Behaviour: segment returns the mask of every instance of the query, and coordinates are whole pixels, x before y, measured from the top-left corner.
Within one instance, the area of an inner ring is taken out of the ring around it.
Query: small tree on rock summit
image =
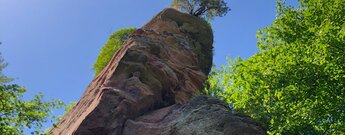
[[[230,11],[230,8],[229,8],[224,0],[173,0],[171,7],[176,9],[182,12],[188,13],[194,16],[204,18],[207,20],[212,20],[215,18],[213,17],[219,16],[221,17],[227,14],[228,11]]]

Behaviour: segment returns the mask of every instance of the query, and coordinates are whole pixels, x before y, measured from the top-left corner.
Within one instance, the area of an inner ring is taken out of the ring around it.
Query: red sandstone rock
[[[180,13],[171,9],[166,9],[161,12],[142,28],[137,30],[131,34],[122,48],[117,51],[110,62],[102,72],[92,81],[80,100],[66,116],[64,116],[58,124],[58,128],[51,129],[54,134],[60,134],[64,135],[69,134],[121,134],[123,126],[126,120],[135,118],[147,112],[177,103],[181,104],[186,103],[196,90],[202,90],[206,75],[209,71],[211,66],[212,52],[212,43],[213,37],[211,29],[206,23],[195,17]]]
[[[213,128],[206,125],[198,127],[193,126],[192,131],[181,125],[188,125],[188,122],[180,123],[175,119],[184,119],[185,116],[178,114],[185,114],[183,104],[187,103],[197,90],[203,90],[203,83],[206,79],[212,63],[212,49],[213,39],[212,30],[206,22],[196,17],[181,13],[172,9],[165,9],[156,16],[149,22],[141,28],[133,32],[125,43],[122,48],[115,53],[112,59],[102,72],[92,81],[79,101],[58,123],[58,128],[54,128],[50,131],[56,135],[68,135],[72,134],[83,135],[119,135],[124,134],[133,135],[158,134],[162,135],[175,134],[191,134],[200,133],[205,130],[195,131],[201,128]],[[230,128],[222,124],[218,132],[238,133],[239,129]],[[200,116],[207,124],[207,116]],[[221,118],[222,123],[226,123],[223,114]],[[242,129],[248,130],[253,128],[244,128],[244,126],[238,126]],[[235,121],[240,121],[237,117]],[[227,114],[232,115],[229,111]]]
[[[233,112],[220,101],[212,97],[204,96],[199,96],[192,99],[190,103],[183,105],[174,105],[167,107],[148,113],[133,120],[127,120],[124,129],[123,135],[262,135],[266,134],[264,129],[256,122],[244,115],[239,115]]]

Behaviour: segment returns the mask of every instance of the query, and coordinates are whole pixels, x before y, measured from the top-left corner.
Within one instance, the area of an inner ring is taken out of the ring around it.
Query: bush
[[[93,69],[95,72],[95,76],[97,76],[105,67],[111,59],[114,54],[122,45],[127,39],[130,34],[137,28],[127,28],[121,29],[111,34],[107,42],[102,48],[100,52],[94,65],[93,64]]]

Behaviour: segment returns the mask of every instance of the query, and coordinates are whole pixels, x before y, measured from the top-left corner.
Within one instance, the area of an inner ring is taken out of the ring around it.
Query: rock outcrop
[[[191,97],[199,90],[203,90],[203,82],[206,80],[212,64],[213,37],[211,27],[204,21],[196,17],[181,13],[173,9],[165,9],[156,16],[149,22],[141,28],[132,33],[121,49],[116,52],[112,59],[102,72],[92,81],[79,101],[57,124],[57,128],[53,128],[51,132],[56,135],[67,135],[71,134],[84,135],[119,135],[123,134],[134,135],[157,134],[161,135],[176,134],[196,134],[251,133],[256,134],[263,133],[263,130],[254,122],[248,118],[235,115],[228,110],[215,99],[204,97],[197,98],[189,102]]]
[[[254,121],[250,118],[244,115],[233,113],[229,110],[229,108],[220,101],[212,97],[204,96],[193,97],[189,103],[182,105],[174,105],[167,107],[148,113],[133,120],[129,120],[125,123],[123,135],[263,135],[265,134],[264,130],[260,127],[258,123]]]

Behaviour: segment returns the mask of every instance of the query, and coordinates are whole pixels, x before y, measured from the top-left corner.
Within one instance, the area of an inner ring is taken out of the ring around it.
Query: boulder
[[[123,135],[262,135],[266,134],[265,130],[260,126],[260,124],[254,121],[249,117],[245,115],[235,113],[230,110],[224,103],[217,99],[213,97],[205,96],[198,96],[191,99],[189,103],[182,105],[174,105],[157,110],[151,112],[132,120],[127,120],[125,124],[124,129]]]

